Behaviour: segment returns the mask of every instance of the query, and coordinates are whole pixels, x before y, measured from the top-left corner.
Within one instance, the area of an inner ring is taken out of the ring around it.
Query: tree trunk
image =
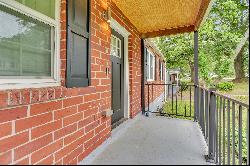
[[[249,38],[249,29],[248,27],[247,31],[246,31],[244,36],[238,45],[235,51],[234,68],[235,72],[236,80],[239,79],[241,79],[245,77],[244,64],[243,54],[246,43]]]
[[[243,59],[243,55],[244,47],[242,47],[242,48],[234,60],[234,68],[235,72],[236,80],[241,79],[245,77],[244,64]]]

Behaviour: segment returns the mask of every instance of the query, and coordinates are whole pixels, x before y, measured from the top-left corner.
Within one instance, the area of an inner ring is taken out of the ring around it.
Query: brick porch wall
[[[76,164],[82,160],[102,143],[110,136],[111,126],[111,119],[102,117],[101,113],[104,109],[111,108],[111,85],[110,74],[107,78],[105,71],[107,63],[110,67],[110,39],[111,31],[107,23],[101,16],[102,13],[106,7],[106,0],[92,0],[91,11],[92,9],[91,30],[91,86],[84,88],[65,88],[65,82],[66,60],[66,0],[61,0],[61,49],[60,53],[61,61],[61,86],[44,88],[32,89],[8,90],[0,91],[0,164]],[[127,29],[131,34],[129,38],[129,64],[130,74],[129,78],[130,88],[130,115],[132,118],[141,111],[141,91],[139,87],[141,86],[141,48],[139,35],[135,28],[113,3],[112,6],[112,17]]]

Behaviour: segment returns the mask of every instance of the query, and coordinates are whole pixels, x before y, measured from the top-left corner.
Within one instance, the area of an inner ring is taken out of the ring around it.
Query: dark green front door
[[[124,118],[123,102],[124,98],[123,96],[124,92],[122,91],[124,91],[123,87],[124,87],[123,83],[124,69],[124,40],[123,36],[116,32],[117,31],[112,30],[111,43],[111,50],[112,76],[112,109],[114,113],[113,112],[112,119],[112,124],[119,122],[120,120]]]

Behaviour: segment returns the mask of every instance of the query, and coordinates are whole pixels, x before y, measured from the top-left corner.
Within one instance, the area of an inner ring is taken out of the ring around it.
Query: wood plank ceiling
[[[211,1],[212,0],[112,0],[116,5],[124,14],[135,26],[140,33],[142,38],[146,38],[159,36],[168,35],[179,33],[190,32],[194,31],[198,29]]]

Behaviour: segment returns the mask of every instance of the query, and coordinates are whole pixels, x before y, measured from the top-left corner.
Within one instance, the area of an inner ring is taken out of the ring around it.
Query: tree
[[[191,34],[186,34],[182,35],[178,35],[168,38],[163,37],[158,39],[158,45],[162,51],[163,52],[167,55],[166,59],[168,68],[179,68],[183,71],[186,71],[186,73],[191,73],[191,78],[193,82],[194,78],[194,71],[193,52],[193,43],[190,42],[193,37],[193,35]]]
[[[217,75],[219,79],[228,76],[233,76],[235,72],[234,71],[234,66],[235,50],[237,46],[243,38],[245,33],[248,26],[248,12],[246,11],[248,8],[248,3],[242,3],[238,0],[214,0],[213,6],[209,15],[205,22],[199,30],[199,74],[200,78],[206,81],[209,81],[213,75]],[[185,72],[189,72],[193,79],[193,34],[182,34],[177,36],[163,37],[157,39],[157,44],[164,54],[168,63],[167,65],[171,67],[181,67]],[[243,51],[244,57],[240,56],[245,66],[245,60],[247,60],[246,54],[244,48],[248,46],[245,45],[245,47],[242,47]]]
[[[248,10],[249,6],[249,2],[246,0],[226,0],[228,1],[221,0],[217,0],[215,4],[217,6],[214,8],[215,14],[216,12],[219,19],[226,25],[228,30],[232,32],[234,36],[238,36],[240,40],[235,44],[238,47],[235,47],[235,52],[234,50],[233,56],[234,62],[233,60],[235,75],[236,79],[240,79],[244,77],[245,77],[245,68],[244,63],[245,64],[244,60],[247,60],[244,56],[245,49],[248,49],[247,44],[246,46],[249,36],[249,14]]]

